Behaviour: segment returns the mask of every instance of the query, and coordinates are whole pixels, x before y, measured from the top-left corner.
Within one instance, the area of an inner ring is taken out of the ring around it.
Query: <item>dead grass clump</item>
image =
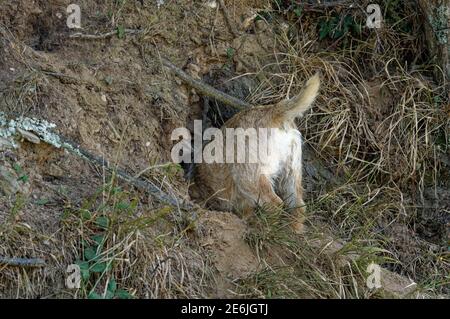
[[[180,228],[180,223],[174,222],[179,216],[173,212],[177,208],[167,207],[154,208],[140,201],[137,195],[123,189],[112,181],[104,185],[94,194],[79,204],[67,201],[61,206],[65,208],[58,217],[52,219],[55,223],[51,225],[41,225],[51,219],[49,218],[38,219],[39,211],[45,212],[45,205],[41,207],[33,205],[29,198],[11,202],[9,217],[2,212],[0,236],[1,240],[0,256],[45,257],[46,265],[42,268],[33,269],[1,266],[0,279],[0,295],[4,297],[121,299],[126,298],[203,298],[209,295],[213,286],[213,270],[206,253],[202,253],[187,229]],[[66,280],[73,270],[67,270],[69,265],[77,265],[81,272],[80,289],[70,289],[66,284]],[[33,224],[24,223],[20,217],[25,209],[34,209]]]
[[[140,207],[139,201],[112,184],[107,184],[103,190],[78,209],[67,211],[66,216],[63,220],[63,234],[74,236],[75,259],[77,264],[83,269],[83,279],[79,297],[100,298],[129,297],[134,296],[148,298],[195,298],[206,297],[211,278],[208,261],[189,245],[182,229],[180,233],[176,226],[170,221],[173,208],[165,207],[156,210]],[[111,282],[118,288],[113,292],[108,288]]]
[[[298,92],[306,79],[318,70],[322,72],[323,85],[314,109],[300,123],[300,128],[307,141],[338,175],[343,176],[342,185],[335,187],[317,186],[321,190],[310,195],[307,203],[311,220],[331,226],[333,232],[357,247],[366,246],[374,248],[384,265],[419,282],[424,287],[433,286],[436,291],[445,291],[444,286],[448,283],[446,255],[445,231],[437,236],[443,239],[438,245],[423,240],[415,231],[422,221],[426,203],[423,192],[444,184],[447,167],[444,159],[448,153],[450,120],[443,105],[449,101],[444,86],[437,85],[431,77],[433,68],[424,49],[420,26],[423,21],[412,3],[384,2],[384,27],[379,30],[368,30],[360,20],[361,32],[346,31],[339,35],[327,34],[321,38],[322,27],[317,22],[331,23],[338,22],[337,29],[346,23],[347,8],[295,12],[297,7],[282,7],[282,14],[286,14],[291,23],[278,28],[275,36],[281,50],[275,54],[275,62],[264,66],[260,71],[265,77],[257,91],[250,97],[251,102],[272,103],[291,96]],[[397,236],[392,233],[392,225],[401,225],[402,229],[413,234],[400,244]],[[445,207],[434,207],[435,214],[445,214]],[[276,14],[281,13],[276,11],[271,13],[271,23],[277,25]],[[358,24],[357,18],[351,23]]]
[[[307,231],[304,239],[299,240],[298,236],[293,234],[288,225],[288,217],[261,209],[252,223],[246,239],[255,250],[262,268],[247,277],[235,281],[236,286],[234,291],[237,295],[248,298],[367,298],[373,294],[365,284],[367,274],[365,270],[370,262],[382,260],[377,255],[378,251],[372,248],[357,247],[350,243],[330,253],[326,251],[329,244],[325,235],[312,228]],[[356,259],[352,260],[348,258],[352,251],[365,252]],[[316,239],[319,244],[313,244]]]

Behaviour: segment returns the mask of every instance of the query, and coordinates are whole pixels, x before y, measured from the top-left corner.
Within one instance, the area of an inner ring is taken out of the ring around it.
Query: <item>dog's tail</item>
[[[302,90],[298,95],[286,101],[281,102],[283,116],[285,120],[294,119],[303,115],[305,111],[309,109],[317,96],[320,86],[320,77],[319,73],[317,73],[307,81],[304,88]]]

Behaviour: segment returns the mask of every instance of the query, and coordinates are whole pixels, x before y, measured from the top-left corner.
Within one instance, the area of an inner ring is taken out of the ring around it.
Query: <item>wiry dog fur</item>
[[[303,199],[302,176],[302,137],[295,124],[295,119],[301,116],[310,108],[318,93],[320,85],[320,79],[318,74],[308,80],[301,93],[297,96],[274,105],[253,107],[240,112],[227,121],[221,129],[224,137],[224,145],[226,145],[225,128],[255,128],[258,132],[258,128],[273,128],[272,134],[268,135],[269,156],[267,161],[254,163],[215,163],[211,164],[203,163],[197,166],[196,183],[209,207],[219,210],[233,210],[249,214],[258,205],[264,206],[280,207],[284,204],[285,208],[292,210],[294,218],[293,224],[295,231],[301,232],[304,218],[305,206]],[[247,148],[246,152],[255,151]]]

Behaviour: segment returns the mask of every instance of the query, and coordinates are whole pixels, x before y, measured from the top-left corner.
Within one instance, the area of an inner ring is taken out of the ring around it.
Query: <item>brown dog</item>
[[[302,138],[300,133],[296,128],[294,120],[302,115],[310,108],[318,93],[320,85],[320,79],[318,73],[308,81],[300,94],[292,99],[283,101],[275,105],[254,107],[241,111],[225,123],[221,130],[225,138],[224,145],[224,154],[227,142],[225,130],[230,128],[255,129],[266,128],[270,132],[267,136],[268,150],[266,160],[253,162],[229,163],[204,163],[197,165],[196,184],[208,206],[218,210],[232,210],[247,214],[258,206],[281,207],[284,203],[286,208],[293,211],[294,220],[293,227],[296,232],[302,231],[305,210],[303,198],[302,177]],[[247,161],[252,153],[257,151],[249,142],[244,150]],[[233,148],[233,155],[238,155],[238,151]]]

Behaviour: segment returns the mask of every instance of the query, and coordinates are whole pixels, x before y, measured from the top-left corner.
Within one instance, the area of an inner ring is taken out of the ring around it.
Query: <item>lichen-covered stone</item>
[[[0,166],[0,194],[5,195],[11,195],[16,193],[20,190],[20,186],[18,181],[18,177],[14,171],[4,166]]]
[[[435,57],[437,66],[435,72],[435,79],[442,83],[449,83],[450,75],[450,0],[419,0],[420,7],[426,20],[424,24],[425,33],[429,51],[431,56]]]

